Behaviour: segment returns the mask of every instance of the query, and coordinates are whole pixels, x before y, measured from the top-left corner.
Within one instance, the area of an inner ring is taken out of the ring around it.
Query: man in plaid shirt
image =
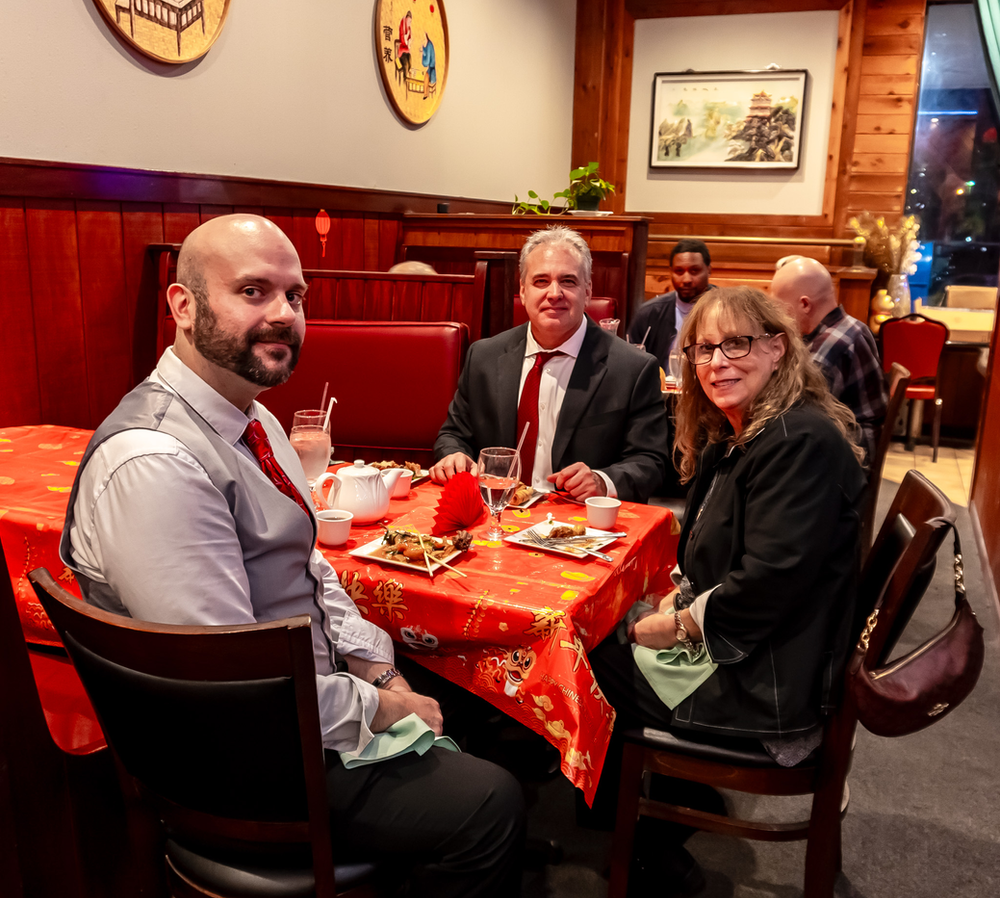
[[[814,259],[798,256],[790,259],[778,269],[771,285],[771,296],[780,301],[798,325],[813,359],[820,367],[833,395],[853,411],[862,431],[858,442],[866,449],[868,464],[874,455],[877,427],[885,418],[888,397],[876,343],[869,328],[846,313],[838,303],[829,273],[825,267]]]

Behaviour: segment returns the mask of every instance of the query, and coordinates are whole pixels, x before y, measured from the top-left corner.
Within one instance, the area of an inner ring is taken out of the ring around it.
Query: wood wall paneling
[[[148,244],[164,242],[163,208],[159,204],[126,202],[121,204],[124,271],[132,362],[132,383],[140,382],[155,366],[155,343],[158,323],[156,304],[144,300],[157,294],[157,274],[152,259],[145,253]]]
[[[74,204],[68,200],[44,200],[26,205],[28,261],[31,274],[32,304],[35,327],[38,375],[43,422],[70,426],[87,427],[92,418],[90,404],[76,219]]]
[[[980,419],[980,431],[978,439],[970,500],[976,516],[979,531],[994,583],[994,597],[1000,582],[1000,502],[997,498],[1000,494],[1000,365],[997,360],[1000,349],[1000,328],[995,327],[992,335],[985,392]]]
[[[132,385],[132,336],[126,287],[121,204],[104,201],[80,201],[75,209],[79,246],[79,265],[91,419],[101,420],[109,414]]]
[[[24,202],[18,198],[0,197],[0,305],[0,314],[9,338],[0,357],[0,425],[15,423],[35,424],[43,422],[36,344],[36,332],[31,299],[31,287]]]

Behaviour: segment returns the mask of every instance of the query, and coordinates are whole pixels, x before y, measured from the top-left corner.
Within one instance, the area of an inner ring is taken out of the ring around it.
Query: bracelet
[[[694,653],[696,649],[695,643],[689,636],[686,628],[681,619],[679,610],[674,610],[675,637],[677,642],[685,647],[690,652]]]
[[[401,675],[399,671],[394,667],[390,667],[374,679],[371,685],[378,689],[384,688],[386,684],[394,678]]]

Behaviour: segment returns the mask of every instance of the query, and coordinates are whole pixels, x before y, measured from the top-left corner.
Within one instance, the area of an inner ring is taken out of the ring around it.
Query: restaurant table
[[[383,534],[380,523],[353,527],[347,545],[337,548],[320,547],[363,616],[386,630],[401,649],[426,667],[484,699],[544,737],[560,751],[562,772],[592,800],[601,771],[615,715],[592,675],[586,653],[608,635],[632,603],[674,565],[678,529],[668,509],[623,502],[615,528],[627,535],[602,550],[615,559],[610,563],[594,558],[580,560],[485,539],[486,522],[470,529],[475,539],[470,549],[450,564],[467,576],[444,569],[433,576],[348,554]],[[60,644],[25,575],[37,566],[47,567],[66,587],[79,594],[74,579],[57,555],[68,495],[91,432],[58,426],[0,428],[0,532],[27,639],[33,643]],[[430,533],[441,487],[426,481],[411,489],[406,497],[392,500],[385,521],[390,526]],[[545,520],[550,511],[560,523],[585,522],[585,507],[552,496],[525,510],[508,509],[502,518],[508,534]]]

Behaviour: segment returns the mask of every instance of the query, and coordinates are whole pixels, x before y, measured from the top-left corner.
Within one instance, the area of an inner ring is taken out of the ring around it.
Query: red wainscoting
[[[263,214],[277,223],[296,245],[304,268],[387,270],[398,258],[401,215],[407,211],[432,211],[439,200],[448,199],[454,212],[506,212],[506,204],[336,187],[128,170],[0,158],[0,306],[6,338],[0,357],[0,426],[46,423],[94,429],[133,385],[146,376],[156,362],[156,274],[145,250],[149,243],[178,243],[205,219],[236,211]],[[319,208],[325,208],[332,219],[324,257],[313,221]]]

